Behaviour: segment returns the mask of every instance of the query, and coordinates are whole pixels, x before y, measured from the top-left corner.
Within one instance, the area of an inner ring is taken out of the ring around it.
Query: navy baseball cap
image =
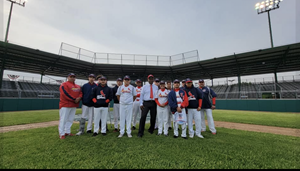
[[[172,82],[175,83],[179,83],[181,82],[177,79],[176,79]]]
[[[185,83],[186,81],[187,80],[182,80],[182,83]]]
[[[106,80],[108,79],[104,76],[102,76],[98,79],[102,80]]]
[[[123,81],[123,79],[122,78],[118,78],[117,81]]]
[[[161,84],[165,84],[165,81],[161,80],[160,83]]]
[[[148,75],[147,79],[148,78],[153,77],[154,79],[154,77],[152,74]]]
[[[136,82],[143,82],[139,79],[137,79]]]
[[[155,82],[159,82],[161,81],[157,78],[156,77]]]
[[[130,80],[130,76],[127,75],[123,78],[125,79],[123,80],[128,79]]]
[[[69,73],[68,76],[68,77],[71,76],[75,76],[75,77],[77,76],[73,73]]]
[[[186,81],[186,83],[190,82],[194,82],[189,78],[187,78]]]
[[[94,77],[95,79],[95,75],[94,74],[90,74],[89,77]]]
[[[203,79],[199,79],[199,82],[204,82],[204,80]]]

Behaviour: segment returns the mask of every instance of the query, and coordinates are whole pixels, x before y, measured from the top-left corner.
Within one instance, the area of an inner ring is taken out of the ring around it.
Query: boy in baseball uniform
[[[132,137],[131,132],[131,122],[132,116],[133,102],[135,101],[137,93],[136,92],[135,88],[131,85],[130,84],[130,78],[127,74],[124,78],[124,85],[120,86],[116,94],[118,99],[119,99],[120,105],[120,136],[119,134],[118,138],[124,137],[123,136],[125,132],[125,126],[126,124],[126,129],[127,135],[130,139]]]
[[[119,101],[116,95],[118,88],[123,84],[123,80],[122,78],[118,78],[117,81],[117,85],[112,89],[113,93],[114,107],[113,105],[114,119],[114,128],[115,128],[113,132],[119,132],[118,127],[120,115],[119,111],[120,107]]]
[[[155,95],[155,101],[157,105],[157,109],[158,127],[158,136],[162,135],[162,131],[163,131],[165,136],[168,136],[168,120],[169,116],[168,103],[168,98],[169,90],[165,89],[165,83],[162,79],[162,81],[160,81],[160,89],[158,89]]]
[[[133,115],[132,130],[135,130],[136,129],[137,117],[137,116],[141,117],[140,100],[139,102],[140,98],[140,94],[142,90],[142,81],[139,79],[137,79],[136,82],[137,87],[135,88],[137,95],[135,100],[133,104]]]

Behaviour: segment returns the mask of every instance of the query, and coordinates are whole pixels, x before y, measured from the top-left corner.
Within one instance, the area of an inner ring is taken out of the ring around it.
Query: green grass
[[[2,121],[0,121],[0,127],[7,126],[15,125],[19,125],[26,124],[43,122],[54,121],[58,121],[59,119],[59,110],[40,110],[36,111],[28,111],[8,112],[4,112],[0,113],[0,117]],[[77,115],[79,113],[81,113],[81,109],[77,109],[76,111]]]
[[[253,124],[260,125],[273,126],[291,128],[295,128],[300,129],[300,123],[299,125],[300,117],[300,113],[287,113],[267,112],[247,111],[243,111],[223,110],[214,110],[213,113],[213,117],[215,121],[222,121],[240,123]]]
[[[137,136],[137,129],[132,132],[133,136],[131,139],[126,136],[119,139],[117,137],[118,133],[113,133],[111,129],[105,137],[100,134],[96,137],[92,137],[91,134],[85,134],[81,136],[68,137],[64,140],[59,140],[57,126],[52,127],[42,128],[5,133],[0,134],[1,138],[2,154],[2,161],[0,164],[0,169],[95,169],[160,169],[220,169],[300,169],[300,138],[288,136],[279,135],[218,128],[218,135],[213,135],[208,132],[203,132],[205,139],[195,138],[186,140],[181,138],[174,139],[172,130],[169,137],[151,135],[146,130],[144,136],[141,140]],[[79,126],[77,123],[72,126],[72,133],[75,133]],[[149,126],[147,123],[145,131]]]

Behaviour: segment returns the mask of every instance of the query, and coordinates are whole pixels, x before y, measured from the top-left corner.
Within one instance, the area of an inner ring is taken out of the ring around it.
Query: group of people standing
[[[86,133],[93,133],[92,136],[97,136],[99,132],[105,136],[108,130],[106,125],[110,103],[113,99],[114,127],[114,132],[120,132],[118,138],[124,137],[125,132],[130,139],[132,137],[131,130],[136,130],[137,118],[140,115],[138,134],[139,139],[143,137],[147,115],[150,113],[150,125],[148,132],[153,135],[155,129],[158,129],[158,136],[169,136],[169,132],[172,128],[172,119],[173,121],[174,138],[179,137],[179,125],[181,125],[181,137],[187,140],[187,126],[190,139],[196,136],[200,138],[204,138],[200,133],[206,131],[205,114],[206,113],[209,129],[212,134],[216,134],[216,131],[212,114],[212,110],[215,109],[216,95],[211,88],[204,86],[204,80],[199,79],[199,87],[195,87],[191,79],[182,80],[182,85],[180,88],[180,82],[177,78],[173,82],[173,89],[170,81],[166,82],[162,80],[156,79],[150,74],[147,78],[149,84],[142,86],[142,82],[139,78],[135,82],[137,86],[135,87],[130,84],[131,78],[127,75],[123,78],[118,78],[115,87],[111,88],[107,86],[107,78],[102,75],[97,76],[90,74],[88,78],[89,82],[85,84],[81,87],[75,83],[76,75],[73,73],[69,73],[67,81],[61,84],[60,89],[60,98],[59,109],[60,120],[58,128],[60,139],[65,139],[66,136],[74,136],[71,132],[71,128],[79,102],[82,100],[82,114],[79,126],[79,132],[75,135],[82,135],[85,131],[85,124],[88,119],[87,129]],[[94,121],[94,130],[91,129]],[[193,126],[195,125],[195,132]],[[95,79],[98,81],[96,84]]]

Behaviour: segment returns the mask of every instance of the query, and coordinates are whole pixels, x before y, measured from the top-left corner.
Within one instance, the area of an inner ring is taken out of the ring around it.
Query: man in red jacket
[[[79,85],[75,84],[76,75],[74,73],[70,73],[69,75],[68,73],[68,81],[61,84],[60,89],[60,94],[59,111],[60,119],[58,127],[60,139],[65,139],[65,136],[73,136],[73,134],[71,134],[71,126],[72,126],[76,111],[76,108],[79,107],[79,103],[82,97],[82,93],[81,88]]]

